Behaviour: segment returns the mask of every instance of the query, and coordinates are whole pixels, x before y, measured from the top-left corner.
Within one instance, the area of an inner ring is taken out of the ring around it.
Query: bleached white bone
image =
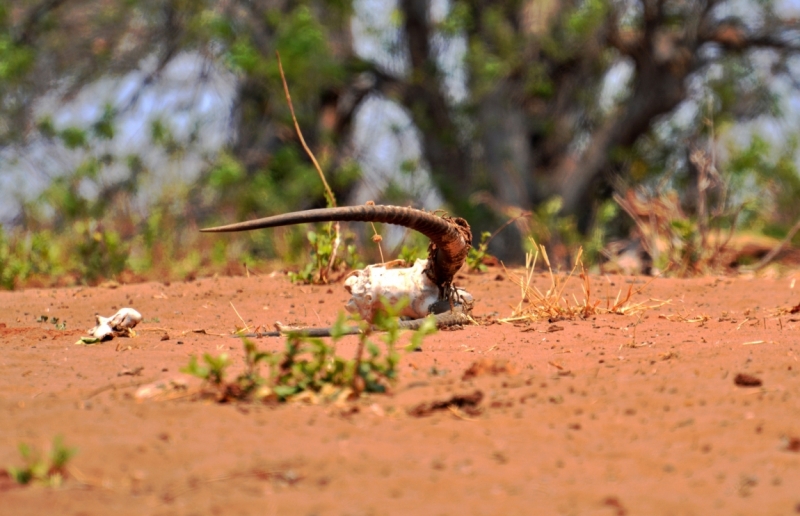
[[[385,265],[370,265],[362,270],[354,271],[345,281],[344,287],[352,296],[345,308],[352,313],[358,313],[364,320],[372,321],[376,312],[381,306],[381,300],[385,299],[390,305],[395,305],[402,299],[407,298],[408,302],[399,315],[417,319],[425,317],[430,313],[430,307],[439,300],[439,289],[424,272],[428,260],[418,259],[412,267],[392,268]],[[471,302],[473,297],[459,288],[459,295],[465,302]]]
[[[132,329],[142,320],[141,314],[132,308],[122,308],[115,314],[108,318],[96,314],[96,319],[97,325],[87,332],[95,338],[105,339],[124,334],[129,334]]]

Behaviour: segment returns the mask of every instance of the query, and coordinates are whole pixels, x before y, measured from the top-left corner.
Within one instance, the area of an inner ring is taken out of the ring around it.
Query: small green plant
[[[341,314],[332,328],[331,344],[327,344],[323,339],[305,337],[301,331],[290,334],[287,340],[287,348],[281,361],[274,362],[272,377],[276,380],[274,390],[280,400],[305,392],[346,394],[357,396],[363,392],[382,393],[395,381],[400,357],[397,345],[400,335],[398,316],[405,303],[391,304],[384,302],[383,309],[378,310],[371,325],[362,320],[356,322],[361,330],[355,358],[349,361],[336,355],[335,346],[345,333],[347,326],[347,319]],[[436,331],[435,321],[430,317],[422,327],[413,333],[408,350],[418,349],[423,339]],[[374,331],[381,332],[381,340],[386,350],[382,355],[379,345],[371,340]]]
[[[230,364],[227,354],[224,353],[215,357],[206,352],[203,356],[203,364],[199,363],[195,356],[191,355],[189,363],[186,367],[181,369],[181,371],[202,379],[212,386],[219,388],[223,386],[227,368]]]
[[[556,269],[566,268],[571,269],[577,261],[580,253],[582,263],[588,268],[597,268],[602,261],[603,251],[608,233],[619,213],[618,205],[612,200],[605,201],[596,208],[594,218],[588,227],[581,231],[574,215],[566,215],[562,212],[563,200],[560,196],[553,196],[540,204],[530,215],[530,230],[529,239],[525,244],[526,250],[536,252],[536,247],[531,247],[529,242],[536,240],[548,250],[549,258]]]
[[[336,243],[336,236],[332,228],[333,224],[326,224],[325,230],[317,232],[315,231],[309,231],[306,236],[311,246],[311,259],[302,270],[296,272],[290,272],[289,277],[292,282],[309,284],[314,283],[326,283],[326,279],[325,274],[328,269],[329,263]]]
[[[99,224],[94,221],[77,221],[74,226],[74,231],[78,238],[77,251],[80,260],[82,276],[93,282],[99,278],[106,278],[113,277],[123,271],[127,264],[130,246],[124,241],[116,231],[106,230]]]
[[[35,318],[36,323],[49,322],[54,325],[55,329],[60,330],[66,330],[66,320],[60,320],[60,318],[54,316],[50,317],[46,315],[41,315]]]
[[[215,357],[205,354],[201,365],[194,356],[182,371],[202,379],[206,382],[207,391],[221,402],[236,400],[265,400],[284,401],[302,395],[332,399],[340,399],[359,395],[363,392],[384,393],[396,379],[398,366],[401,356],[396,346],[400,336],[398,314],[403,305],[390,306],[387,302],[385,309],[378,312],[372,325],[360,320],[354,323],[361,329],[356,355],[352,360],[336,355],[336,345],[352,324],[342,313],[332,327],[330,344],[321,338],[308,337],[300,330],[288,333],[285,351],[277,353],[259,351],[251,340],[244,339],[245,370],[231,381],[226,380],[226,369],[231,364],[226,354]],[[420,348],[422,340],[436,330],[434,319],[430,318],[412,335],[408,350]],[[380,346],[370,339],[374,330],[381,331],[385,353],[381,353]],[[263,377],[259,369],[262,363],[269,367],[269,377]]]
[[[468,268],[470,272],[484,272],[488,270],[484,262],[484,261],[488,254],[487,251],[489,241],[492,235],[490,232],[486,231],[481,234],[481,239],[478,247],[472,247],[469,251],[466,261]]]
[[[67,464],[76,453],[77,449],[64,446],[61,436],[55,436],[49,454],[45,455],[40,451],[35,449],[24,443],[19,445],[19,451],[25,464],[21,467],[9,466],[6,470],[9,477],[19,484],[24,485],[36,483],[50,487],[58,487],[63,481],[67,474],[66,468]]]
[[[338,252],[331,265],[331,256],[339,245],[338,240],[340,233],[333,228],[334,224],[325,224],[325,229],[319,232],[309,231],[306,238],[311,245],[311,259],[301,271],[289,273],[290,280],[295,283],[312,284],[324,284],[328,282],[328,272],[342,268],[359,268],[363,267],[354,244],[348,244],[344,246],[344,255],[340,258]]]
[[[61,245],[50,231],[46,230],[26,232],[17,231],[6,233],[0,226],[0,287],[11,290],[17,287],[33,277],[37,276],[54,277],[64,273],[63,258],[60,252]]]
[[[424,248],[420,247],[404,245],[396,257],[403,261],[409,265],[412,265],[418,260],[426,257],[427,253]]]
[[[565,267],[570,270],[575,261],[574,259],[579,249],[582,249],[584,237],[577,228],[577,224],[574,216],[562,214],[563,200],[560,196],[553,196],[540,204],[532,214],[531,221],[531,237],[540,242],[548,251],[551,262],[558,269]],[[528,251],[535,250],[528,247]]]

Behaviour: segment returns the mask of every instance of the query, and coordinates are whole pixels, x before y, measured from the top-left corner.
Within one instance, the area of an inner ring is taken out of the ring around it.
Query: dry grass
[[[797,305],[789,307],[782,307],[777,309],[772,315],[774,317],[786,315],[793,315],[800,314],[800,302]]]
[[[682,207],[682,194],[670,185],[671,174],[666,174],[662,181],[650,191],[644,187],[626,188],[622,195],[622,187],[618,185],[619,193],[614,194],[613,198],[635,223],[642,245],[652,259],[655,267],[670,274],[685,277],[702,275],[727,269],[736,258],[729,245],[738,227],[739,217],[745,205],[732,199],[730,186],[723,175],[717,170],[713,154],[696,148],[690,155],[690,160],[698,174],[696,197],[697,205],[695,214],[687,214]]]
[[[534,250],[526,254],[525,271],[523,275],[515,275],[506,270],[508,277],[520,286],[521,299],[510,317],[498,321],[509,323],[515,322],[547,320],[551,322],[562,320],[583,319],[599,314],[635,315],[647,310],[661,306],[669,302],[651,299],[641,302],[632,302],[633,297],[641,293],[651,282],[635,289],[631,284],[625,294],[621,288],[613,299],[609,296],[604,299],[593,299],[590,276],[586,273],[582,260],[582,249],[579,249],[575,264],[569,274],[565,276],[554,274],[545,248],[532,240]],[[540,254],[549,272],[550,286],[544,293],[533,284],[534,272]],[[574,294],[565,296],[565,290],[578,269],[583,296],[581,300]]]
[[[684,312],[679,313],[666,315],[659,315],[659,317],[672,322],[694,323],[698,323],[702,325],[709,321],[712,318],[706,314],[691,314]]]

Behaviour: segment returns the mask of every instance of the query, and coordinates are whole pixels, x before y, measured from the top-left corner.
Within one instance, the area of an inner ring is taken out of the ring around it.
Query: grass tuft
[[[531,238],[532,250],[527,253],[524,274],[518,275],[506,272],[510,279],[520,286],[520,301],[513,310],[511,316],[499,321],[509,323],[514,322],[547,320],[551,322],[575,319],[586,319],[593,315],[604,314],[635,315],[647,310],[661,306],[669,302],[651,299],[641,302],[633,302],[632,299],[646,288],[650,282],[636,289],[631,284],[626,292],[619,290],[614,300],[609,296],[605,300],[593,298],[591,280],[583,265],[581,248],[578,252],[573,267],[568,275],[562,277],[554,273],[545,247],[536,243]],[[549,288],[543,292],[533,284],[536,265],[540,255],[549,272],[550,284]],[[580,300],[575,294],[565,296],[565,291],[572,278],[576,276],[577,269],[583,295]]]
[[[10,478],[21,485],[38,484],[50,487],[59,487],[67,475],[67,464],[77,452],[77,449],[66,447],[61,437],[57,435],[53,440],[49,453],[45,454],[25,443],[21,443],[18,448],[24,463],[21,467],[11,466],[7,467],[5,471]]]

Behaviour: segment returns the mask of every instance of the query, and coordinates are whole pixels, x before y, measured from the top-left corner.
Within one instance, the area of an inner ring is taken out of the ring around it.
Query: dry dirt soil
[[[330,325],[348,297],[341,285],[298,287],[281,275],[202,279],[181,283],[150,283],[92,288],[34,289],[0,294],[0,468],[22,463],[17,447],[24,442],[45,450],[57,435],[78,449],[62,487],[20,486],[0,478],[0,513],[79,515],[357,515],[582,514],[623,515],[800,514],[800,313],[788,313],[800,303],[800,273],[776,279],[709,277],[689,280],[655,279],[633,301],[670,302],[634,315],[600,315],[583,320],[470,326],[429,336],[420,351],[403,356],[398,383],[389,395],[372,395],[345,405],[218,403],[189,396],[166,400],[139,400],[135,394],[143,384],[179,377],[191,355],[226,352],[241,364],[241,342],[224,335],[242,324],[232,306],[252,325],[282,323],[321,326]],[[462,276],[457,281],[476,297],[475,314],[508,316],[519,299],[519,288],[493,268],[487,274]],[[74,345],[98,313],[108,316],[127,305],[144,314],[136,336],[89,346]],[[649,279],[611,276],[591,278],[600,300]],[[261,349],[282,350],[284,339],[258,339]],[[351,356],[356,338],[348,336],[338,352]],[[549,276],[537,273],[535,284],[546,289]],[[66,329],[56,329],[51,318],[67,323]]]

